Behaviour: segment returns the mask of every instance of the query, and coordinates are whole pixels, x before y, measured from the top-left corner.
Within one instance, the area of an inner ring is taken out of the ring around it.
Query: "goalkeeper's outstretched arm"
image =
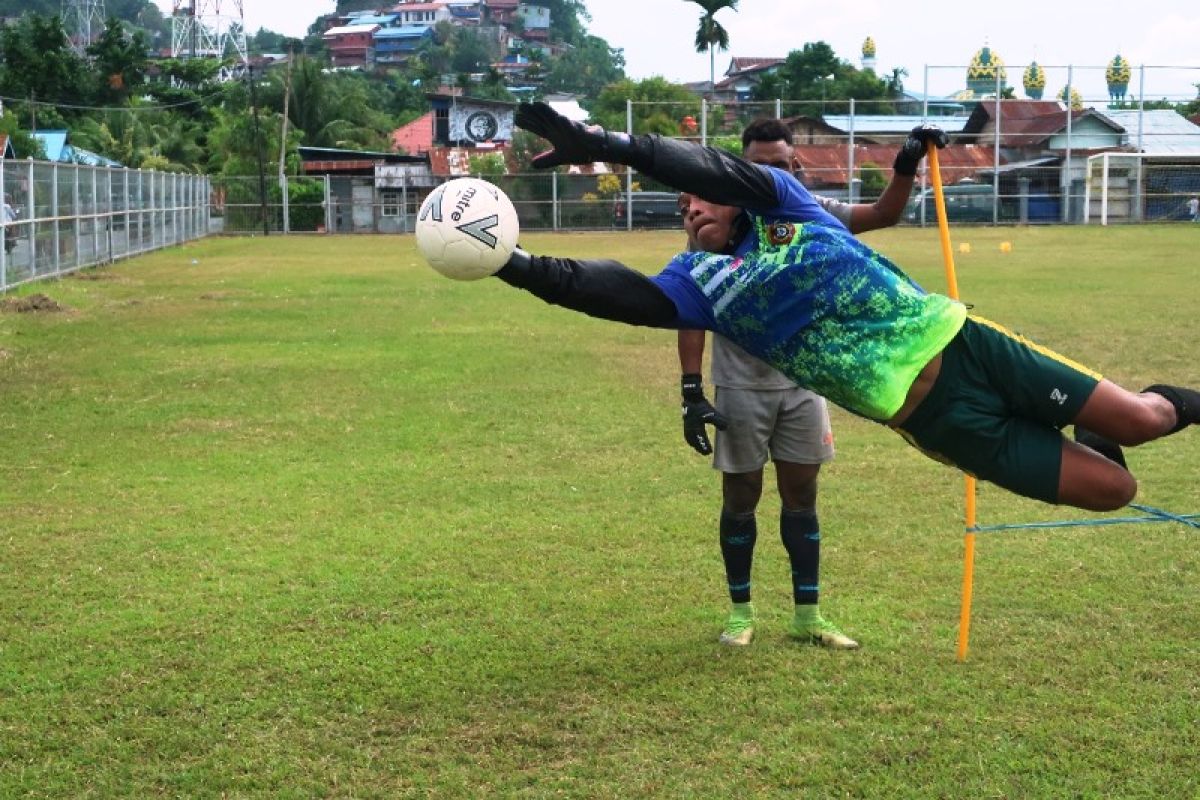
[[[517,248],[506,265],[495,275],[512,286],[526,290],[548,303],[581,312],[594,317],[641,326],[664,328],[677,328],[678,313],[674,302],[647,276],[613,260],[581,260],[533,256]]]
[[[767,209],[778,205],[776,185],[769,168],[754,164],[714,148],[653,135],[628,135],[570,121],[545,103],[521,103],[516,113],[516,125],[547,140],[554,148],[535,157],[532,163],[535,168],[546,168],[568,163],[579,164],[601,161],[628,165],[675,188],[718,204],[753,209]]]

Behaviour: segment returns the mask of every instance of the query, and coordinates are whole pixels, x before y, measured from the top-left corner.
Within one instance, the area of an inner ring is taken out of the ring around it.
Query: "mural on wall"
[[[469,141],[479,143],[498,140],[507,141],[511,140],[513,133],[513,120],[514,112],[511,107],[474,105],[468,102],[461,102],[451,107],[449,120],[450,126],[450,140],[455,141]]]

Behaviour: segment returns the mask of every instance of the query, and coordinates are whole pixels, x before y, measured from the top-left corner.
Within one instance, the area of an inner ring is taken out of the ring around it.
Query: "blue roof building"
[[[91,166],[116,167],[124,167],[121,163],[82,148],[76,147],[68,143],[68,130],[44,130],[35,132],[32,135],[41,145],[47,161],[63,163],[70,163]]]
[[[418,26],[407,26],[403,27],[382,28],[374,33],[375,62],[379,65],[402,65],[417,52],[424,43],[432,41],[434,33],[432,27]]]

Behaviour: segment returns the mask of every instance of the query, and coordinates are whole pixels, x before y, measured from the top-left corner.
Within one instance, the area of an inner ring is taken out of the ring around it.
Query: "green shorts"
[[[1019,494],[1056,504],[1062,453],[1062,428],[1073,421],[1102,378],[1096,373],[982,318],[972,316],[943,352],[940,373],[928,395],[898,429],[906,439],[932,457]]]

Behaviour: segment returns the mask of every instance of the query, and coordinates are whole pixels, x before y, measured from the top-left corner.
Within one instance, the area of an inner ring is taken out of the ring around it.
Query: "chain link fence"
[[[919,91],[880,101],[834,97],[834,83],[820,100],[755,102],[734,96],[722,102],[626,103],[626,132],[667,131],[675,137],[741,152],[741,132],[751,120],[764,117],[784,120],[793,131],[799,178],[816,194],[853,203],[874,203],[892,179],[892,159],[913,126],[927,122],[943,126],[953,143],[940,159],[948,214],[952,223],[992,225],[1186,221],[1196,217],[1194,198],[1200,203],[1200,129],[1163,104],[1188,100],[1170,88],[1200,82],[1200,67],[1138,67],[1129,72],[1130,95],[1113,96],[1105,85],[1105,67],[1042,66],[1046,100],[1036,109],[1017,97],[1020,68],[994,74],[991,84],[966,78],[967,66],[925,66]],[[410,233],[423,198],[448,177],[375,167],[375,173],[276,178],[255,176],[213,179],[212,230],[231,234],[318,233]],[[616,172],[571,169],[503,175],[475,174],[500,186],[514,202],[524,230],[629,230],[680,226],[674,190],[648,177],[616,167]],[[930,178],[923,163],[899,223],[903,225],[936,225]],[[1071,97],[1078,110],[1069,116],[1056,97]],[[974,89],[957,91],[952,87],[973,81]]]
[[[4,201],[0,241],[0,292],[30,282],[191,240],[208,234],[210,181],[204,176],[37,161],[24,161],[0,161],[0,193]]]

